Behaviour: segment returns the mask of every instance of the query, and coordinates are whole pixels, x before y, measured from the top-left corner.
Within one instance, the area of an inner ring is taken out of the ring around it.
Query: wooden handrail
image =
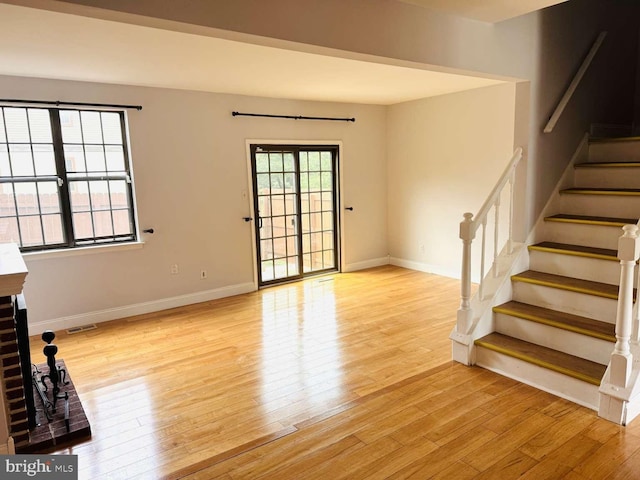
[[[518,147],[515,151],[507,166],[493,189],[478,212],[473,219],[473,225],[470,232],[474,237],[478,228],[487,217],[491,209],[498,200],[505,185],[510,179],[512,174],[522,157],[523,151],[521,147]]]
[[[590,65],[597,52],[604,40],[607,34],[607,31],[602,31],[597,37],[579,69],[573,79],[557,106],[544,129],[544,133],[548,133],[552,132],[555,126],[579,84]]]

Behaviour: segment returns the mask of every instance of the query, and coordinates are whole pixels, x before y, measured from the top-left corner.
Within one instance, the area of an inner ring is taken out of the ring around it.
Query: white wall
[[[246,145],[246,139],[341,141],[343,148],[341,163],[344,203],[355,208],[344,216],[344,238],[343,265],[349,269],[386,262],[386,153],[385,144],[386,112],[385,107],[291,101],[183,91],[8,77],[0,77],[0,90],[5,98],[45,99],[124,104],[142,104],[143,110],[128,113],[140,229],[154,227],[155,235],[144,235],[145,244],[142,249],[50,258],[27,256],[28,275],[25,288],[32,334],[47,326],[58,328],[115,318],[252,290],[254,286],[253,241],[251,225],[241,219],[251,213],[249,198],[244,199],[242,193],[250,191]],[[233,110],[248,112],[322,116],[356,117],[356,123],[232,117]],[[180,274],[170,276],[170,264],[179,264]],[[209,271],[207,280],[198,279],[201,268]]]
[[[252,281],[250,227],[239,219],[249,212],[240,191],[248,189],[244,146],[245,138],[342,140],[344,145],[344,202],[355,207],[345,226],[345,263],[357,267],[374,264],[387,255],[385,133],[385,108],[299,102],[138,88],[5,78],[0,80],[3,96],[122,103],[143,103],[145,110],[130,115],[141,225],[158,229],[143,250],[28,262],[32,273],[26,281],[33,321],[62,318],[78,324],[90,318],[66,317],[98,311],[97,319],[122,316],[137,309],[107,310],[147,302],[184,295],[193,300],[213,295],[246,290]],[[534,223],[589,123],[631,120],[633,116],[634,68],[629,75],[624,68],[630,57],[635,66],[639,6],[628,2],[613,3],[602,0],[574,1],[494,25],[446,15],[399,2],[384,0],[236,0],[232,2],[193,1],[176,10],[173,2],[146,0],[113,3],[105,0],[75,0],[71,3],[23,0],[18,2],[76,9],[74,3],[122,9],[148,17],[124,15],[89,9],[83,14],[118,17],[122,21],[160,25],[153,16],[187,23],[163,23],[162,27],[241,39],[243,34],[263,35],[246,40],[305,51],[319,51],[326,47],[343,50],[333,53],[348,57],[359,52],[442,67],[517,77],[531,82],[516,87],[515,142],[527,151],[523,167],[528,176],[519,180],[521,201],[517,215],[522,227],[516,235],[522,239]],[[610,32],[604,47],[553,134],[545,135],[541,130],[597,33],[604,28]],[[230,118],[230,110],[359,117],[355,124],[323,124]],[[415,259],[416,239],[427,242],[426,230],[411,230],[406,245],[394,238],[390,245],[395,256]],[[418,261],[435,266],[443,273],[456,269],[455,262],[432,256]],[[483,194],[491,187],[471,180],[459,188]],[[481,201],[460,206],[451,218],[459,219],[462,212],[479,208]],[[435,172],[439,177],[454,176],[464,167],[459,164],[456,170]],[[181,275],[169,277],[168,265],[179,263]],[[403,190],[402,179],[390,179],[395,193]],[[31,299],[46,289],[54,289],[47,299]],[[211,272],[207,281],[197,279],[201,267]],[[478,143],[461,142],[459,148],[467,152]],[[457,246],[459,242],[456,228],[447,241]],[[505,162],[513,145],[508,150],[497,162]],[[419,194],[430,200],[427,187]],[[402,209],[390,204],[394,216]],[[438,224],[437,211],[429,221]],[[224,201],[225,209],[215,209]]]
[[[107,0],[65,0],[59,3],[39,0],[38,4],[53,9],[182,31],[229,38],[305,51],[317,51],[347,57],[357,54],[368,54],[401,61],[410,61],[440,68],[507,76],[531,81],[531,87],[517,91],[516,106],[526,106],[526,112],[517,112],[517,131],[527,130],[525,165],[527,176],[518,218],[521,222],[521,230],[516,232],[516,237],[523,240],[535,222],[575,149],[591,123],[623,123],[632,121],[637,40],[640,12],[639,2],[600,0],[575,0],[506,21],[493,24],[445,14],[398,1],[378,0],[237,0],[231,2],[191,1],[176,10],[168,0],[139,0],[135,2],[114,2]],[[602,49],[575,96],[552,134],[543,134],[542,129],[598,33],[606,29],[609,34]],[[11,0],[28,4],[36,0]]]
[[[388,199],[389,249],[392,263],[426,271],[459,278],[461,270],[461,242],[458,238],[459,223],[464,212],[476,213],[506,166],[513,153],[514,133],[515,84],[505,84],[395,105],[389,108],[387,123],[388,157]]]

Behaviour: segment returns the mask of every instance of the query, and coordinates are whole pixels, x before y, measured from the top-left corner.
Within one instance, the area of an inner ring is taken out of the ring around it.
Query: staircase
[[[636,224],[640,215],[640,138],[590,139],[587,158],[573,166],[571,188],[560,189],[550,204],[552,214],[545,216],[534,236],[542,241],[528,246],[529,269],[511,276],[512,299],[493,308],[493,332],[474,341],[476,364],[568,399],[598,411],[601,399],[599,389],[616,342],[615,329],[620,265],[617,255],[618,240],[625,224]]]

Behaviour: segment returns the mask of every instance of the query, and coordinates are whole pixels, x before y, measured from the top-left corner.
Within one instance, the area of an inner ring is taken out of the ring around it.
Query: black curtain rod
[[[281,118],[285,119],[306,120],[315,120],[336,121],[355,122],[355,118],[347,118],[325,117],[301,116],[283,115],[261,114],[248,113],[244,113],[233,111],[232,113],[233,117],[238,116],[263,117],[268,118]]]
[[[142,110],[142,106],[138,105],[101,104],[97,103],[72,102],[56,101],[28,100],[18,99],[0,99],[0,103],[28,104],[37,105],[71,106],[90,107],[108,108],[129,109],[135,109],[139,111]]]

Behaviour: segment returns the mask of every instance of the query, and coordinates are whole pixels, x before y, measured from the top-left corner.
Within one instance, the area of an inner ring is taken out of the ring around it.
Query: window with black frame
[[[127,143],[124,112],[110,111],[0,106],[0,243],[15,242],[25,251],[109,244],[136,240],[131,174]]]

